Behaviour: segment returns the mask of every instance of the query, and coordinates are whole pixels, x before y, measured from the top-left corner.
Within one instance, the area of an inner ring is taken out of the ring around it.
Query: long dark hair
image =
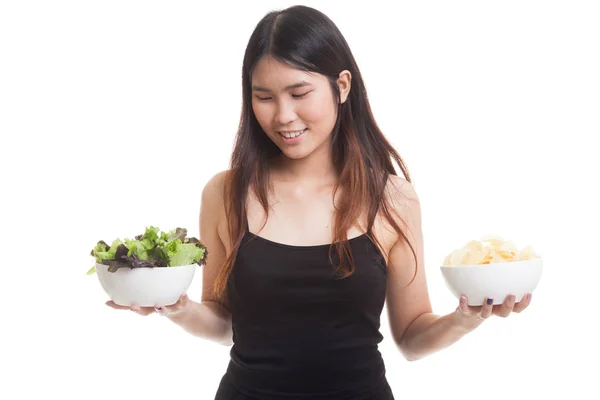
[[[411,182],[409,174],[401,158],[379,129],[371,110],[362,76],[346,41],[336,25],[322,12],[306,6],[294,6],[286,9],[267,13],[257,25],[250,38],[244,56],[242,72],[243,103],[240,121],[229,170],[226,175],[224,189],[225,206],[230,236],[233,240],[233,246],[217,276],[213,288],[213,296],[221,299],[226,287],[226,283],[235,262],[236,254],[245,234],[247,215],[246,204],[249,187],[253,190],[268,216],[268,202],[267,197],[269,181],[268,161],[282,152],[266,135],[257,121],[252,108],[251,76],[255,65],[263,56],[271,56],[276,60],[303,71],[318,73],[328,78],[336,101],[337,119],[331,136],[334,162],[339,178],[334,191],[334,196],[341,184],[345,194],[336,208],[334,236],[329,258],[333,265],[331,250],[335,249],[340,261],[335,270],[343,279],[354,272],[354,264],[346,234],[364,211],[368,210],[368,232],[371,232],[377,212],[381,210],[394,229],[410,246],[416,261],[416,252],[390,213],[390,206],[384,194],[389,174],[397,175],[391,159],[396,161],[407,181]],[[340,72],[347,69],[352,77],[350,92],[345,102],[341,104],[339,90],[336,82]],[[379,244],[378,239],[369,235],[370,239]]]

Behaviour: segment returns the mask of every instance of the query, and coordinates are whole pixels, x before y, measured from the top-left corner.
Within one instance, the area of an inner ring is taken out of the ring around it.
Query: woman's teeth
[[[303,130],[294,132],[286,133],[279,132],[280,134],[281,135],[289,139],[294,138],[298,136],[303,133],[306,129]]]

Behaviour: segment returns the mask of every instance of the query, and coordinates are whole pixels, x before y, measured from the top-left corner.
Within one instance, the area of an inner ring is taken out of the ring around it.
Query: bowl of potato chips
[[[468,241],[463,247],[453,251],[447,255],[441,267],[441,272],[447,286],[458,300],[463,293],[467,298],[469,306],[482,306],[486,298],[493,298],[493,304],[502,304],[509,294],[514,294],[518,303],[526,293],[532,293],[537,286],[541,278],[542,268],[542,258],[529,246],[519,249],[513,241],[505,240],[497,235],[485,235],[479,240]]]

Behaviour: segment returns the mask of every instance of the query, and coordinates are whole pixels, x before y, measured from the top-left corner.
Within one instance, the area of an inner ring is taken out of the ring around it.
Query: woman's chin
[[[306,158],[310,153],[308,153],[304,151],[286,151],[282,149],[282,155],[286,158],[294,160],[298,160]]]
[[[308,150],[299,147],[291,148],[290,148],[286,146],[277,146],[281,152],[279,156],[283,158],[296,160],[305,158],[312,153],[310,152],[312,151],[306,151]]]

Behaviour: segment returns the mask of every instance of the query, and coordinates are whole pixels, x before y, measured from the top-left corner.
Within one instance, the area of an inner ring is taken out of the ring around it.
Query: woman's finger
[[[459,309],[461,312],[463,314],[470,317],[477,317],[479,316],[482,309],[482,307],[480,306],[469,306],[468,303],[468,298],[464,295],[460,296]]]
[[[172,312],[179,312],[183,310],[186,306],[188,301],[188,297],[186,293],[183,293],[180,297],[178,301],[173,307]]]
[[[498,316],[501,317],[505,318],[509,316],[513,310],[515,303],[515,296],[511,294],[509,294],[505,299],[504,303],[499,307],[494,308],[493,310],[493,314]]]
[[[147,315],[153,312],[152,308],[144,307],[140,307],[136,305],[129,306],[125,306],[114,303],[112,300],[108,300],[110,301],[105,302],[106,305],[112,308],[120,310],[129,310],[141,315]]]
[[[519,313],[521,312],[528,307],[531,301],[532,294],[531,293],[527,293],[519,302],[515,304],[513,311]]]
[[[123,310],[129,310],[130,308],[129,306],[125,306],[119,305],[115,303],[111,300],[108,301],[104,303],[111,308]]]
[[[485,319],[489,317],[492,313],[493,307],[493,299],[489,298],[486,298],[486,300],[481,308],[481,310],[480,315],[479,313],[480,318]]]
[[[122,310],[129,310],[143,316],[146,316],[155,313],[164,316],[182,311],[185,307],[189,299],[186,293],[183,293],[180,297],[177,303],[171,306],[165,306],[161,304],[157,304],[153,307],[141,307],[137,305],[125,306],[119,305],[110,300],[104,303],[111,308]]]
[[[470,314],[470,312],[468,304],[468,300],[466,296],[462,295],[460,298],[459,303],[459,309],[463,314],[468,315]]]
[[[140,315],[145,316],[152,314],[154,312],[154,308],[150,307],[141,307],[137,305],[132,305],[130,308],[130,310]]]
[[[187,303],[188,299],[187,294],[183,293],[180,297],[178,301],[174,304],[170,306],[156,305],[155,309],[158,314],[163,316],[175,314],[183,310]]]
[[[167,307],[161,304],[157,304],[156,306],[155,304],[154,310],[158,315],[165,316],[168,312]]]

